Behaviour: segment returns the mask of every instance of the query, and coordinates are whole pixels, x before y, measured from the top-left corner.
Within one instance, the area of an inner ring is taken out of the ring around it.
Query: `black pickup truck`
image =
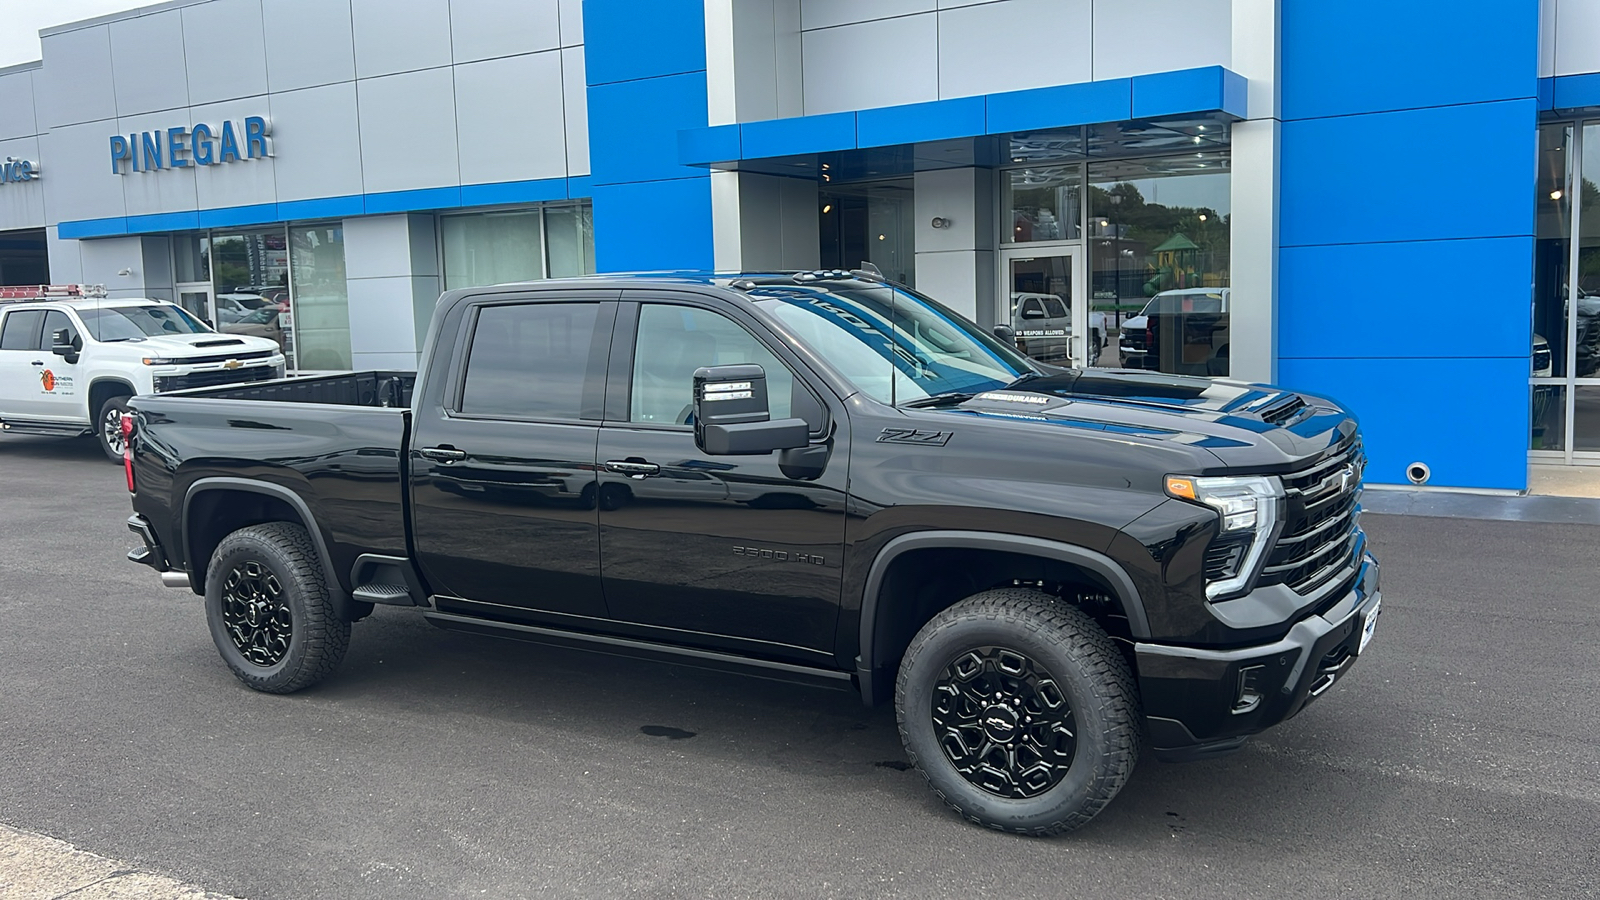
[[[733,275],[612,276],[450,291],[439,300],[418,373],[372,372],[135,397],[125,427],[137,560],[202,596],[213,641],[237,678],[256,691],[289,692],[315,684],[339,666],[353,624],[379,604],[409,606],[437,626],[852,687],[870,704],[893,701],[908,756],[948,805],[975,822],[1027,835],[1060,832],[1088,822],[1125,784],[1143,748],[1169,760],[1217,755],[1298,712],[1347,673],[1372,636],[1379,609],[1378,572],[1359,523],[1363,452],[1355,418],[1328,400],[1256,384],[1037,364],[932,300],[867,274],[830,271]]]

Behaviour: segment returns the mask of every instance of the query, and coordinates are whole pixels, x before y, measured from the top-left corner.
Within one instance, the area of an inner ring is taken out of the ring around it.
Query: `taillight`
[[[131,493],[135,492],[135,480],[133,462],[132,442],[135,430],[134,419],[131,413],[124,413],[121,420],[120,429],[124,446],[123,455],[127,490]]]

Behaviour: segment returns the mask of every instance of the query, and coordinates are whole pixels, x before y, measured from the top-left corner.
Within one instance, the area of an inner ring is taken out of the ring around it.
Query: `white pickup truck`
[[[275,342],[261,337],[220,334],[173,303],[148,299],[107,299],[103,288],[65,285],[0,288],[0,432],[72,437],[94,433],[108,458],[121,464],[123,448],[121,417],[131,396],[190,388],[269,380],[284,376],[285,358]]]

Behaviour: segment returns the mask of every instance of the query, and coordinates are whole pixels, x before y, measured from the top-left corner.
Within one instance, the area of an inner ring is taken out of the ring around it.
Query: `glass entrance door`
[[[186,311],[214,327],[218,325],[215,316],[210,283],[180,283],[176,287],[179,305]]]
[[[1105,328],[1091,321],[1083,288],[1083,276],[1079,255],[1071,250],[1047,250],[1042,247],[1002,251],[998,322],[1009,327],[1014,334],[1018,348],[1034,359],[1054,365],[1095,365],[1106,342]]]

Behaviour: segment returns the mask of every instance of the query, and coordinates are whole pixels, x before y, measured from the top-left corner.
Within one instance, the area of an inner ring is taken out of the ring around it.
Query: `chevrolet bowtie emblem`
[[[228,359],[223,364],[224,369],[233,370],[240,368],[243,364],[240,360],[234,359]]]

